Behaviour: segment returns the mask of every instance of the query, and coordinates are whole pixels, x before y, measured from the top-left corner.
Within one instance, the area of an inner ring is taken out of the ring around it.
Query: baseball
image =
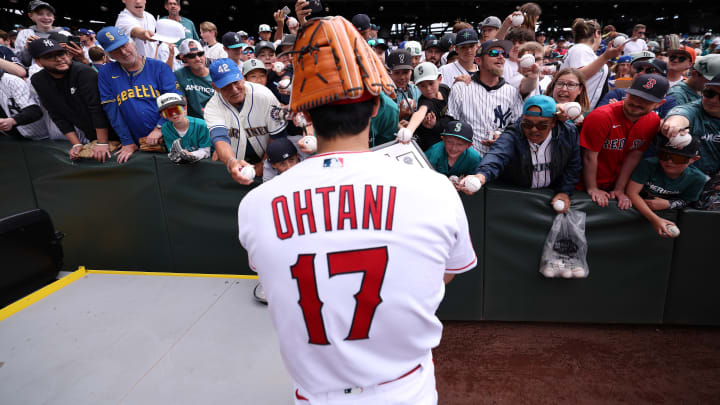
[[[402,128],[398,131],[397,136],[397,140],[402,143],[409,143],[412,138],[412,133],[409,129],[405,128]]]
[[[273,63],[273,71],[277,72],[275,73],[280,73],[285,70],[285,64],[282,62],[278,62],[280,61]]]
[[[613,41],[613,47],[618,47],[622,45],[626,42],[628,38],[625,35],[621,34],[622,35],[618,35]]]
[[[573,277],[578,278],[583,278],[586,276],[585,269],[582,267],[576,267],[572,269],[572,273]]]
[[[677,237],[680,235],[680,231],[678,227],[674,225],[668,224],[666,227],[666,229],[670,234],[673,238]]]
[[[551,265],[546,265],[548,266],[544,266],[541,270],[541,274],[544,276],[548,278],[552,278],[556,275],[554,270]]]
[[[688,145],[692,140],[692,136],[689,133],[685,132],[687,133],[679,134],[676,136],[669,138],[669,144],[679,149],[681,149]]]
[[[520,58],[519,62],[519,66],[522,68],[530,68],[535,62],[535,57],[531,54],[525,54]]]
[[[522,15],[517,14],[512,16],[512,25],[516,27],[521,25],[524,21],[524,16]]]
[[[317,139],[313,136],[304,136],[301,140],[306,147],[310,149],[312,153],[316,152],[317,150]]]
[[[458,184],[459,180],[458,176],[453,175],[449,177],[449,179],[452,183],[457,184]]]
[[[563,200],[559,199],[553,203],[553,208],[556,212],[560,213],[561,212],[565,209],[565,204]]]
[[[572,270],[568,269],[564,269],[563,271],[562,269],[561,276],[564,278],[571,278],[573,277],[573,273]]]
[[[580,104],[576,102],[570,102],[565,104],[564,111],[567,116],[571,119],[574,119],[581,115],[582,111]]]
[[[242,168],[240,174],[244,177],[250,179],[254,179],[256,175],[255,171],[254,166],[251,165],[247,165]]]
[[[481,187],[482,185],[480,181],[480,179],[475,176],[466,176],[463,181],[463,185],[469,192],[474,193],[478,191]]]
[[[280,89],[284,89],[288,88],[291,82],[291,80],[286,78],[286,79],[281,80],[278,84],[278,86]]]

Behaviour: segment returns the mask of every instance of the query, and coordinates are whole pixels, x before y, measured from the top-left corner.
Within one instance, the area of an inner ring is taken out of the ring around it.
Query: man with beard
[[[118,163],[125,163],[138,148],[141,138],[147,145],[156,145],[160,143],[162,125],[165,121],[157,110],[156,98],[165,93],[172,92],[180,94],[174,74],[166,64],[158,60],[141,56],[137,51],[133,42],[116,27],[105,27],[97,34],[102,46],[115,62],[107,64],[98,73],[98,86],[101,102],[113,128],[118,135],[123,146],[116,154]]]
[[[619,209],[628,209],[633,205],[624,190],[633,171],[642,158],[643,153],[650,145],[660,126],[660,117],[652,111],[661,105],[669,86],[667,79],[657,74],[644,74],[634,78],[626,97],[623,101],[596,108],[585,118],[580,137],[580,145],[583,149],[583,163],[582,180],[578,187],[586,189],[592,200],[602,207],[607,207],[609,199],[617,199]]]
[[[440,67],[441,65],[441,57],[443,53],[441,45],[439,40],[435,39],[431,39],[426,41],[424,50],[425,54],[425,62],[429,62],[434,64],[435,66]]]
[[[43,69],[32,76],[31,81],[40,99],[53,121],[72,144],[69,154],[70,159],[77,159],[82,146],[81,138],[78,134],[76,128],[80,130],[87,140],[96,140],[97,144],[92,149],[94,159],[103,162],[110,156],[108,141],[111,135],[116,138],[102,109],[97,82],[97,74],[92,67],[72,60],[67,51],[53,39],[43,39],[31,42],[29,49],[34,59]]]
[[[191,39],[186,39],[181,43],[179,51],[181,59],[187,66],[174,72],[181,90],[187,101],[187,115],[196,118],[203,119],[203,111],[206,104],[215,92],[212,86],[209,70],[206,65],[206,57],[202,46],[198,41]]]
[[[521,117],[523,105],[523,98],[536,90],[539,68],[536,63],[529,70],[517,88],[509,84],[502,78],[505,61],[513,45],[511,41],[493,39],[482,44],[477,60],[480,64],[479,70],[473,75],[469,84],[459,83],[452,87],[448,103],[448,114],[456,120],[468,123],[473,129],[473,147],[482,155],[486,153],[505,127]]]

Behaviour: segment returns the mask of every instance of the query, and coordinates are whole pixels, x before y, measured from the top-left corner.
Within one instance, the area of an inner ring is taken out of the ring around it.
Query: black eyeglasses
[[[690,157],[674,154],[664,151],[658,151],[658,157],[660,161],[671,161],[676,164],[686,164],[690,161]]]
[[[717,96],[720,96],[720,93],[710,89],[704,89],[702,92],[703,97],[710,99],[711,99]]]
[[[201,57],[204,56],[204,51],[199,51],[201,52],[190,53],[186,54],[185,57],[187,59],[193,59],[197,57]]]
[[[557,88],[561,88],[565,87],[569,90],[573,90],[579,87],[581,83],[577,83],[575,82],[558,80],[557,82],[556,80],[555,87]]]
[[[505,58],[509,57],[508,56],[507,52],[495,49],[493,49],[485,53],[491,57],[497,57],[501,55]]]
[[[530,121],[524,120],[521,123],[522,128],[529,130],[530,130],[534,127],[541,131],[547,130],[547,129],[551,127],[552,124],[547,122],[541,122],[535,123]]]
[[[657,73],[657,69],[656,69],[652,67],[637,67],[639,68],[635,68],[636,73],[641,74],[650,74]]]
[[[670,55],[669,58],[669,60],[673,62],[677,61],[681,63],[684,62],[690,58],[684,55]]]

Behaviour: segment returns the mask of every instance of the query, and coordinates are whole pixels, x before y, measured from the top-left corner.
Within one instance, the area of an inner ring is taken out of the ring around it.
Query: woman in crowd
[[[564,68],[555,75],[544,93],[553,98],[558,104],[562,104],[570,102],[576,102],[580,104],[583,114],[589,112],[589,102],[585,79],[580,70],[572,68]],[[582,115],[573,121],[578,125],[582,122]]]

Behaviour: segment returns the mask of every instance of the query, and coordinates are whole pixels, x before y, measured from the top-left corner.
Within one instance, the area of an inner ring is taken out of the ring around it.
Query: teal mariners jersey
[[[632,174],[631,179],[636,182],[643,185],[643,189],[649,196],[662,198],[668,200],[683,200],[689,202],[697,201],[708,178],[706,175],[696,168],[691,166],[687,167],[679,177],[674,179],[668,177],[665,173],[657,158],[649,158],[640,162]]]
[[[689,120],[690,124],[690,132],[692,136],[700,139],[700,154],[701,158],[696,162],[692,164],[706,174],[712,176],[716,174],[720,169],[720,118],[715,118],[707,114],[702,107],[702,98],[690,103],[673,108],[668,114],[668,116],[677,115],[683,116]]]
[[[682,81],[671,87],[666,96],[671,96],[677,101],[677,105],[681,105],[686,104],[701,98],[697,91],[696,91],[689,86],[683,81]]]
[[[206,77],[200,77],[193,74],[189,67],[185,67],[174,72],[178,82],[180,89],[187,100],[188,104],[188,115],[194,117],[202,119],[205,106],[210,99],[215,93],[209,73]]]
[[[447,176],[455,175],[456,176],[462,176],[474,173],[481,160],[480,154],[471,147],[467,148],[459,157],[451,168],[448,163],[448,156],[446,151],[444,142],[438,142],[431,146],[425,153],[428,160],[437,171]]]
[[[185,135],[181,138],[178,132],[175,128],[172,122],[168,121],[163,124],[162,131],[163,139],[168,150],[170,150],[174,141],[179,138],[181,139],[180,144],[183,149],[191,152],[203,148],[208,148],[212,146],[209,135],[209,131],[204,120],[192,117],[187,117],[189,122],[189,126]]]

